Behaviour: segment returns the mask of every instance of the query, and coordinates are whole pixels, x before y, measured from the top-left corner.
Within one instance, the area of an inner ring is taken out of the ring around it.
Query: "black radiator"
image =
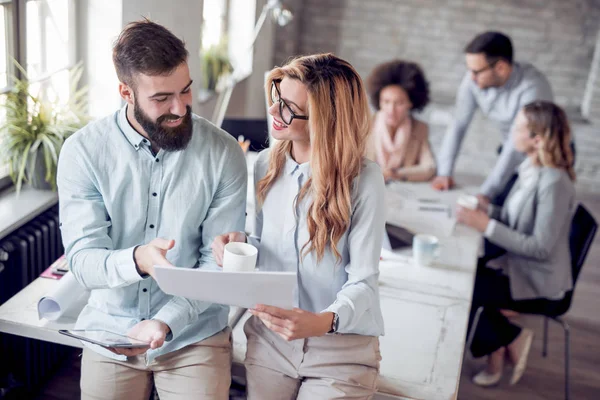
[[[58,215],[58,207],[55,206],[26,224],[0,241],[0,304],[5,302],[34,280],[58,258],[62,255],[64,251],[60,234]],[[3,393],[8,393],[16,391],[32,393],[49,377],[71,351],[69,347],[12,335],[0,334],[0,399]]]

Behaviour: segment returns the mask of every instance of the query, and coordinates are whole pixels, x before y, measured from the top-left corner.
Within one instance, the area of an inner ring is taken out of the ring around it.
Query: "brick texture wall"
[[[325,51],[332,51],[351,62],[364,77],[376,64],[396,57],[408,59],[421,63],[430,82],[433,100],[439,103],[452,103],[458,83],[465,71],[463,48],[474,35],[485,30],[500,30],[512,37],[516,59],[533,63],[547,75],[554,89],[557,102],[570,109],[580,109],[587,80],[600,21],[600,0],[373,0],[287,0],[286,4],[295,12],[293,24],[277,30],[275,49],[275,64],[279,64],[290,56]]]

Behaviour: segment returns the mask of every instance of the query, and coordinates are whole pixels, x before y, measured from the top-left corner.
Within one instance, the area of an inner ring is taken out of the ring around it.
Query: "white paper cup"
[[[223,271],[230,272],[243,272],[254,271],[256,266],[258,252],[257,248],[249,244],[241,242],[231,242],[226,244],[224,248]]]
[[[476,196],[470,195],[460,195],[457,200],[457,204],[461,206],[462,207],[467,208],[472,210],[476,210],[479,202]]]
[[[416,264],[422,266],[430,266],[434,261],[438,259],[439,255],[439,241],[437,237],[432,235],[422,234],[418,234],[413,237],[413,257]]]

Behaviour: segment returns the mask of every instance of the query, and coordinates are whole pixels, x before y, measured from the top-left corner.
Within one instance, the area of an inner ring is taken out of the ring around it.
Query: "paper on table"
[[[443,203],[437,203],[433,204],[420,202],[418,200],[407,198],[400,194],[388,191],[386,195],[387,221],[392,224],[397,225],[416,233],[425,233],[434,235],[440,237],[446,237],[451,235],[454,229],[456,221],[451,215],[451,207]]]
[[[259,304],[265,304],[287,309],[296,308],[297,277],[295,272],[266,272],[260,271],[242,272],[209,271],[197,269],[165,267],[155,266],[156,279],[161,290],[166,293],[191,299],[247,308],[252,308]]]
[[[86,300],[90,293],[78,283],[71,272],[67,272],[58,282],[52,291],[38,301],[38,315],[39,319],[44,318],[53,321],[59,318],[72,306]]]

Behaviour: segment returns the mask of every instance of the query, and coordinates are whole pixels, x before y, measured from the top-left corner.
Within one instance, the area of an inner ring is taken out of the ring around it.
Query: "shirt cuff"
[[[131,284],[135,283],[144,279],[138,272],[135,262],[134,257],[135,246],[130,248],[116,251],[113,259],[116,269],[122,280],[124,280],[127,284]]]
[[[260,245],[260,241],[257,237],[253,236],[247,236],[247,243],[250,244],[258,249]]]
[[[350,323],[351,310],[349,306],[340,302],[335,302],[322,312],[332,312],[338,315],[338,326],[337,333],[345,333],[347,330]]]
[[[167,337],[166,341],[170,341],[179,335],[191,321],[189,310],[189,305],[181,303],[186,301],[178,297],[173,297],[169,302],[162,307],[152,319],[161,321],[162,322],[169,326],[171,332]]]
[[[497,222],[497,221],[493,219],[490,219],[484,233],[484,237],[489,238],[493,235],[493,230],[494,232]]]

